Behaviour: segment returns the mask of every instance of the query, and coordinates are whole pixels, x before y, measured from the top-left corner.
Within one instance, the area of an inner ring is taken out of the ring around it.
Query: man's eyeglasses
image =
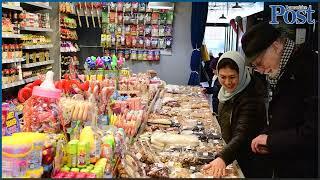
[[[257,69],[257,68],[262,66],[262,64],[266,51],[265,49],[264,51],[263,51],[257,56],[256,57],[250,64],[250,67],[254,68],[252,69]]]

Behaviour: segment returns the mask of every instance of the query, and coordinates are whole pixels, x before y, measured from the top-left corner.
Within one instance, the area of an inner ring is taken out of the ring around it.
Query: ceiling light
[[[218,18],[221,19],[226,19],[226,17],[224,15],[223,13],[221,17]]]
[[[236,4],[236,5],[231,8],[242,8],[238,3],[237,1]]]
[[[153,9],[166,9],[170,10],[174,9],[174,3],[168,2],[149,2],[148,4],[148,8]]]

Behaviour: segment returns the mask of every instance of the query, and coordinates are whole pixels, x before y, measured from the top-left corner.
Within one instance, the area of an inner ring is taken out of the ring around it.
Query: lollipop
[[[103,68],[104,67],[104,63],[100,57],[97,58],[95,63],[97,68]]]
[[[117,62],[119,66],[122,66],[125,60],[123,57],[120,57],[118,61]]]
[[[94,61],[95,62],[97,58],[94,56],[89,57],[93,60],[91,61]]]
[[[95,63],[96,62],[92,61],[91,57],[87,57],[86,60],[86,64],[88,65],[89,69],[94,69],[95,67]]]
[[[111,61],[111,57],[109,56],[104,56],[101,58],[104,63],[104,64],[106,68],[107,69],[111,69],[110,65]]]
[[[114,55],[113,54],[112,59],[111,66],[114,71],[117,65],[117,57]]]

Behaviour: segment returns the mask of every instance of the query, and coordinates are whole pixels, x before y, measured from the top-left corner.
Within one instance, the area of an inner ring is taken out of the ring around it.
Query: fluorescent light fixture
[[[170,10],[174,9],[174,3],[170,2],[149,2],[148,4],[148,8],[153,9],[165,9]]]
[[[236,5],[231,8],[242,8],[238,3],[237,1],[236,4]]]
[[[226,17],[224,15],[223,13],[221,17],[218,18],[221,19],[226,19]]]

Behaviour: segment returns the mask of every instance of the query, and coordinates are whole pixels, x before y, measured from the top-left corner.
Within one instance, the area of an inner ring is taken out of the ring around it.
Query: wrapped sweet
[[[58,133],[61,129],[60,125],[63,124],[62,112],[59,106],[59,102],[61,94],[60,90],[56,89],[53,83],[53,71],[47,72],[45,81],[40,86],[34,87],[31,98],[28,99],[23,110],[24,116],[24,120],[25,124],[23,128],[24,131],[40,132],[51,133]]]

